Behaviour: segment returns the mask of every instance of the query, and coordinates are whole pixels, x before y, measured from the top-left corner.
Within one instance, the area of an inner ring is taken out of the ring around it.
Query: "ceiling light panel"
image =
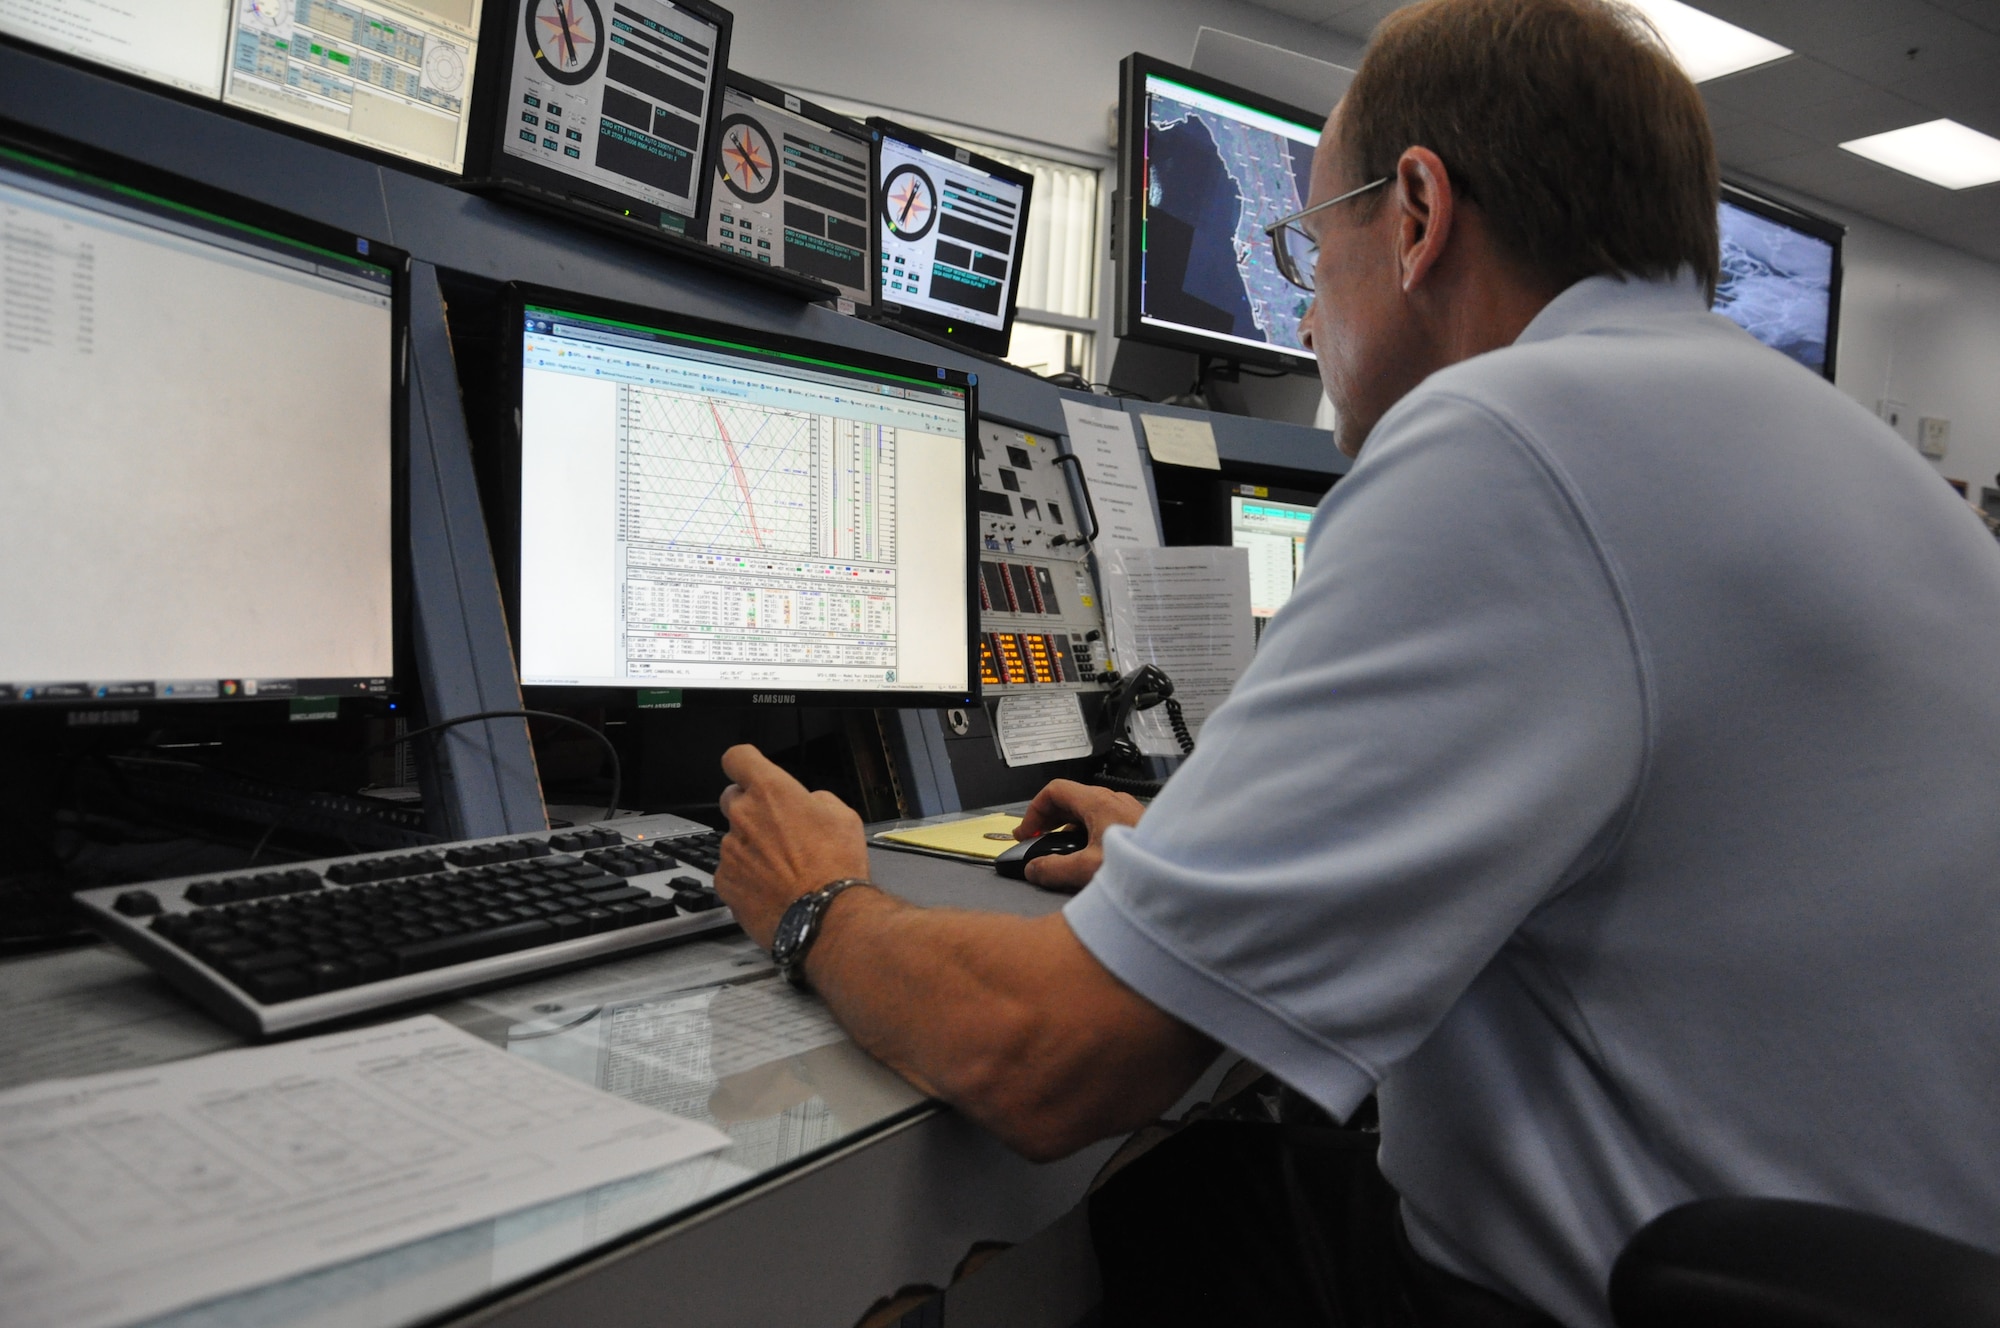
[[[1842,149],[1949,189],[1957,190],[2000,182],[2000,140],[1946,118],[1841,143]]]
[[[1696,84],[1747,70],[1793,54],[1792,50],[1677,0],[1625,0],[1653,22],[1676,60]]]

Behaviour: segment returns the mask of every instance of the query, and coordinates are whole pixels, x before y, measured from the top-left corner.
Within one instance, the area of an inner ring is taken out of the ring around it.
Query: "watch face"
[[[807,895],[793,902],[783,914],[775,931],[771,947],[772,958],[780,964],[789,962],[804,943],[816,911],[816,895]]]

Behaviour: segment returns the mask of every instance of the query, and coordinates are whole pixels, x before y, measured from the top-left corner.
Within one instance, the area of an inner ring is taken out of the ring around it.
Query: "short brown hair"
[[[1345,97],[1340,123],[1343,147],[1359,175],[1348,187],[1393,174],[1403,150],[1420,145],[1438,153],[1459,195],[1475,202],[1500,247],[1531,273],[1561,288],[1598,273],[1664,278],[1686,264],[1713,292],[1719,270],[1717,160],[1702,98],[1642,15],[1615,0],[1423,0],[1386,17]]]

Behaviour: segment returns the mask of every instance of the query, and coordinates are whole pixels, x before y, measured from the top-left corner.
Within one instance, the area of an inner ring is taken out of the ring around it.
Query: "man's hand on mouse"
[[[1051,781],[1032,801],[1014,834],[1017,840],[1031,838],[1067,825],[1082,824],[1090,833],[1090,845],[1072,854],[1044,856],[1025,865],[1025,880],[1044,889],[1074,892],[1086,886],[1102,862],[1104,833],[1114,825],[1136,826],[1145,812],[1144,805],[1128,794],[1066,780]]]
[[[768,948],[780,917],[794,900],[841,878],[869,876],[870,865],[861,818],[830,791],[811,792],[752,745],[738,745],[723,753],[722,768],[733,782],[722,794],[720,808],[732,827],[722,842],[720,865],[715,875],[717,892],[757,944]]]

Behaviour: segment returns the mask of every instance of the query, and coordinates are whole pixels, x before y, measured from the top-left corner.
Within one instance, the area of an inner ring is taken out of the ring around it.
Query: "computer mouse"
[[[1048,832],[1042,835],[1019,842],[1002,853],[993,862],[994,869],[1001,876],[1016,879],[1025,879],[1025,871],[1028,863],[1044,856],[1070,854],[1087,847],[1090,841],[1089,831],[1072,827]]]

